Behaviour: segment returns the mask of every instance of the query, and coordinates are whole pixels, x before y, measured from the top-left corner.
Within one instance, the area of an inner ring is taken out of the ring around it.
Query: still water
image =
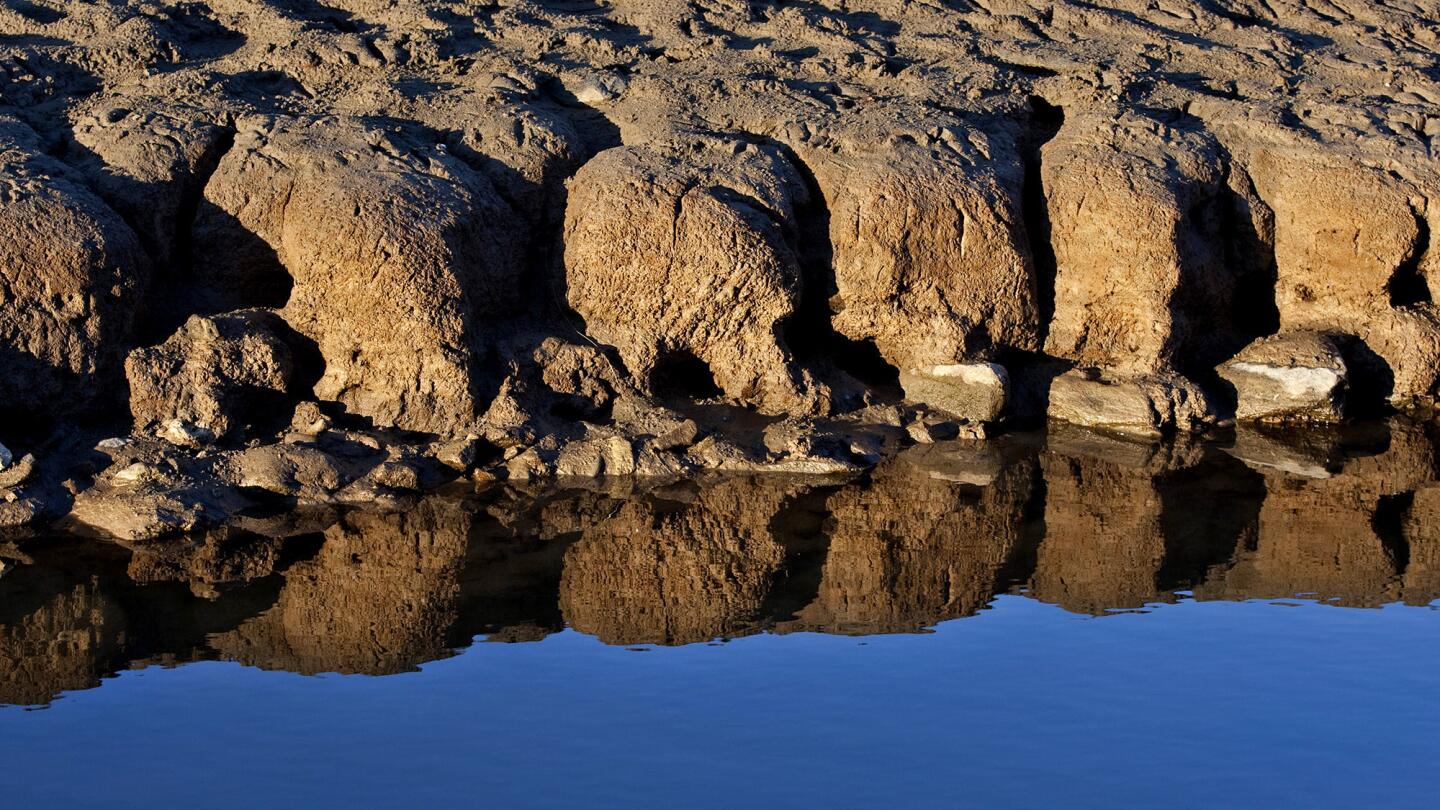
[[[60,536],[0,546],[0,759],[6,766],[3,806],[410,807],[446,804],[555,807],[908,806],[1434,807],[1440,775],[1440,481],[1430,427],[1398,424],[1303,438],[1244,433],[1223,444],[1146,447],[1078,433],[915,448],[857,480],[736,476],[665,485],[608,484],[553,492],[505,490],[428,497],[397,513],[320,511],[248,518],[222,532],[132,547]]]

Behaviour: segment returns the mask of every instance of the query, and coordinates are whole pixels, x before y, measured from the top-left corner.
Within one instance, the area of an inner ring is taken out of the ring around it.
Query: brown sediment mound
[[[630,0],[580,5],[531,0],[481,7],[351,0],[329,6],[262,0],[185,5],[38,0],[0,13],[0,397],[0,439],[27,453],[86,414],[110,425],[185,422],[171,433],[198,455],[208,442],[279,440],[270,417],[312,400],[325,418],[431,456],[471,436],[487,441],[458,472],[529,479],[560,475],[680,476],[705,468],[869,466],[915,436],[972,435],[1040,415],[1135,434],[1202,431],[1228,420],[1292,414],[1333,422],[1358,411],[1431,404],[1440,372],[1440,316],[1434,306],[1440,105],[1432,10],[1413,6],[1211,3],[1182,8],[1120,0],[927,4],[888,0],[737,4]],[[851,420],[823,428],[843,438],[863,423],[898,428],[897,440],[797,460],[758,447],[735,414],[749,407],[781,421],[819,415]],[[257,308],[275,313],[244,328],[277,333],[304,373],[284,380],[185,337],[192,316],[228,323]],[[62,514],[91,477],[84,447],[48,459],[10,521]],[[634,392],[681,410],[697,429],[659,437],[611,412],[617,397]],[[1328,354],[1273,352],[1275,334],[1321,340]],[[193,396],[155,381],[182,356]],[[916,406],[945,412],[960,425],[939,431]],[[275,394],[263,408],[238,390]]]

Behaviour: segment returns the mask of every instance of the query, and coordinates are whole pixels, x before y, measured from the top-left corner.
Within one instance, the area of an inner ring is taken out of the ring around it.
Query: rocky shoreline
[[[1430,245],[1440,199],[1440,36],[1424,4],[1211,0],[1203,3],[841,0],[789,3],[528,0],[490,4],[214,0],[207,4],[27,1],[0,10],[0,527],[56,523],[133,541],[211,527],[273,504],[389,504],[444,485],[628,476],[669,480],[709,471],[847,475],[872,467],[910,444],[985,438],[1050,421],[1151,440],[1294,425],[1296,433],[1403,410],[1428,419],[1440,376],[1440,254]]]

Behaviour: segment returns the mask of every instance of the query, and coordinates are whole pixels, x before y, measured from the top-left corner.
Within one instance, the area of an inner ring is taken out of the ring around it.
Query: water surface
[[[1247,432],[1224,444],[1148,447],[1080,434],[915,448],[857,480],[733,476],[664,485],[614,483],[547,492],[507,490],[428,497],[397,513],[316,511],[248,518],[235,527],[181,540],[125,546],[76,538],[29,538],[0,552],[0,740],[13,806],[417,806],[452,803],[516,806],[948,805],[1433,807],[1435,753],[1440,747],[1440,485],[1429,427],[1399,424],[1299,442]]]

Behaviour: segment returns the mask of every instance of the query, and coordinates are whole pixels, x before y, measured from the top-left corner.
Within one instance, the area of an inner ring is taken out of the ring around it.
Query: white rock
[[[190,448],[198,448],[211,443],[214,439],[213,433],[206,428],[193,425],[180,419],[171,419],[165,423],[157,433],[158,437],[178,446]]]
[[[0,444],[0,470],[4,469],[13,463],[14,458],[12,452],[2,444]]]
[[[1348,371],[1339,344],[1328,335],[1306,332],[1296,332],[1262,338],[1249,345],[1232,360],[1217,369],[1218,373],[1235,388],[1237,401],[1236,416],[1240,421],[1334,423],[1343,420]]]
[[[1005,367],[989,362],[937,365],[903,370],[900,375],[900,382],[908,401],[922,403],[970,422],[979,423],[992,422],[1000,417],[1009,399],[1010,379]]]

